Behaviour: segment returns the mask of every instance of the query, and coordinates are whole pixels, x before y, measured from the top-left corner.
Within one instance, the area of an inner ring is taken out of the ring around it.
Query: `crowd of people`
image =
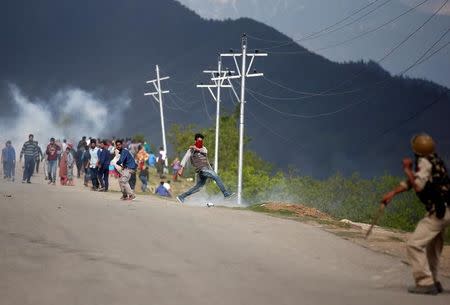
[[[20,150],[19,159],[23,170],[22,183],[30,183],[35,172],[39,173],[40,166],[43,165],[45,179],[49,184],[56,185],[57,179],[62,186],[75,186],[74,178],[83,179],[84,186],[89,187],[94,191],[103,192],[109,192],[109,178],[114,177],[118,180],[123,200],[132,200],[136,199],[135,192],[137,176],[141,182],[141,192],[150,192],[150,167],[155,167],[161,181],[155,188],[155,194],[166,197],[172,197],[170,180],[163,181],[168,170],[165,165],[167,156],[163,148],[159,147],[156,156],[147,142],[140,143],[129,138],[122,140],[114,138],[110,139],[99,139],[83,136],[75,146],[73,142],[64,139],[60,141],[52,137],[43,150],[31,133]],[[14,182],[16,166],[16,151],[9,139],[2,150],[1,160],[3,167],[4,179]],[[178,181],[178,172],[181,162],[176,157],[171,164],[173,181]]]

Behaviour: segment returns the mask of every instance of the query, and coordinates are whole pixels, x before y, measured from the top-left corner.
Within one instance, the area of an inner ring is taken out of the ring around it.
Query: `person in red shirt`
[[[56,144],[55,139],[56,138],[52,138],[51,137],[50,142],[47,146],[46,152],[48,163],[48,180],[49,180],[48,184],[52,184],[55,185],[56,183],[56,173],[58,162],[58,153],[60,152],[61,148]]]

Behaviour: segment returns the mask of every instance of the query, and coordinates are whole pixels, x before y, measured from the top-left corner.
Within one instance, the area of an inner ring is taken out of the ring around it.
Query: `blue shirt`
[[[137,165],[133,157],[130,152],[126,149],[122,149],[122,150],[120,153],[120,158],[117,162],[116,164],[125,168],[132,169],[130,170],[135,170],[137,167]]]
[[[99,165],[103,168],[108,168],[110,163],[110,154],[109,150],[105,148],[98,151],[98,157]]]
[[[11,146],[10,146],[2,149],[2,157],[4,162],[8,162],[15,161],[16,159],[15,151],[13,147]]]
[[[156,189],[155,194],[159,195],[160,196],[166,197],[170,197],[170,193],[168,191],[163,185],[158,185],[160,186]]]
[[[154,167],[156,163],[156,157],[152,152],[149,156],[148,163],[150,166]]]

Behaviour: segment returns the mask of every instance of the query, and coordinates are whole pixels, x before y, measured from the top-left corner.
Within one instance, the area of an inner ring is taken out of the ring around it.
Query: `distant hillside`
[[[0,16],[0,30],[3,46],[0,50],[0,79],[3,83],[0,89],[1,117],[14,114],[5,82],[16,83],[28,96],[36,96],[45,101],[50,94],[61,88],[72,86],[95,92],[107,99],[126,92],[132,97],[132,104],[125,114],[127,124],[118,133],[122,135],[145,133],[156,145],[160,144],[159,114],[152,106],[153,101],[142,95],[149,88],[144,81],[154,77],[154,65],[159,63],[164,75],[170,74],[172,78],[163,84],[178,95],[167,97],[167,122],[192,123],[203,125],[214,124],[206,116],[201,91],[194,86],[201,80],[206,81],[201,70],[214,67],[218,52],[239,49],[241,34],[245,32],[257,33],[273,40],[287,40],[286,36],[263,24],[247,19],[232,21],[206,21],[174,0],[149,0],[121,1],[117,0],[39,1],[3,1]],[[450,112],[449,94],[429,109],[425,107],[448,89],[426,81],[392,77],[375,63],[356,63],[338,64],[308,52],[299,45],[290,45],[276,51],[305,51],[296,55],[273,55],[256,61],[256,68],[264,73],[269,79],[299,91],[322,92],[342,84],[339,88],[322,95],[297,101],[272,99],[255,94],[259,100],[272,108],[260,104],[249,94],[247,98],[247,133],[252,139],[251,147],[264,158],[283,168],[293,164],[301,173],[322,177],[338,171],[348,174],[357,170],[364,176],[399,170],[399,160],[408,150],[409,137],[414,132],[425,130],[436,136],[443,151],[448,152],[450,148],[449,118]],[[269,97],[296,97],[302,94],[288,91],[263,79],[253,79],[248,82],[249,89]],[[312,119],[283,116],[274,110],[293,114],[330,114]],[[206,104],[209,112],[213,116],[215,106],[205,91]],[[233,107],[229,94],[225,93],[224,107],[230,111]],[[426,112],[403,124],[399,124],[423,109],[426,108]],[[249,49],[259,48],[264,45],[250,41]],[[230,61],[227,66],[234,68]],[[115,108],[121,105],[110,104]]]

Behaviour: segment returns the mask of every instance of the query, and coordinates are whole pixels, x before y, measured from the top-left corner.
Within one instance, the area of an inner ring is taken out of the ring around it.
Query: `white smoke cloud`
[[[16,149],[20,149],[22,143],[28,139],[28,134],[32,133],[41,146],[48,142],[49,138],[53,137],[61,139],[65,138],[74,143],[82,136],[108,136],[122,124],[120,113],[130,105],[130,99],[126,97],[118,97],[114,102],[109,104],[121,105],[121,107],[108,108],[107,102],[91,93],[85,91],[78,88],[72,88],[58,91],[46,101],[41,100],[37,98],[32,99],[28,97],[15,85],[9,85],[10,93],[16,111],[19,115],[9,118],[2,118],[0,125],[1,133],[0,138],[3,144],[7,139],[12,140]]]
[[[221,192],[214,194],[208,194],[205,188],[196,193],[186,198],[183,204],[187,206],[204,207],[246,207],[250,205],[243,201],[240,206],[237,203],[237,197],[235,196],[229,199],[224,198]],[[209,182],[212,183],[214,182]]]

